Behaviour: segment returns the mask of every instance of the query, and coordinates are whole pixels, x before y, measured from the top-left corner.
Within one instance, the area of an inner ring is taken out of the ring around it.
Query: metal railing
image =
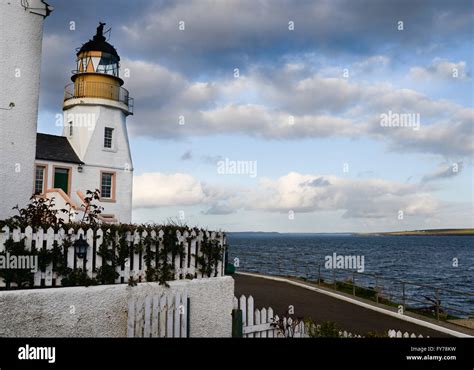
[[[456,318],[474,318],[474,313],[470,308],[474,306],[474,293],[452,289],[400,279],[385,277],[380,275],[350,270],[334,269],[326,269],[323,263],[311,263],[307,261],[290,259],[286,260],[281,259],[273,260],[271,264],[266,262],[261,255],[239,254],[237,271],[252,272],[279,276],[294,277],[318,284],[320,286],[374,301],[377,304],[383,304],[395,307],[402,307],[404,311],[410,311],[432,317],[438,320],[446,320]],[[234,262],[234,257],[231,252],[229,256],[229,262]],[[446,301],[450,301],[449,305]]]
[[[128,107],[130,113],[133,113],[134,101],[129,95],[129,92],[123,87],[107,83],[94,81],[78,81],[70,84],[65,87],[64,97],[64,101],[76,98],[100,98],[112,100],[123,103]]]

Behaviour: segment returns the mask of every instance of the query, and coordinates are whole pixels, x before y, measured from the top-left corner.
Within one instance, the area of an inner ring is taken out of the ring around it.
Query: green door
[[[67,195],[69,191],[68,187],[69,177],[69,171],[68,169],[60,168],[55,168],[54,179],[54,188],[59,188],[63,190]]]

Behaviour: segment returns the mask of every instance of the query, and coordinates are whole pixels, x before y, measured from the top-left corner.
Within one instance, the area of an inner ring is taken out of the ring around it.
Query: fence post
[[[232,337],[241,338],[243,337],[243,329],[242,310],[240,309],[233,309],[232,312]]]
[[[376,300],[377,305],[379,302],[379,294],[378,281],[378,277],[379,276],[375,275],[375,284]]]
[[[438,322],[439,320],[439,313],[440,305],[439,294],[439,290],[437,287],[435,290],[436,307],[436,318]]]
[[[187,300],[186,315],[186,337],[189,338],[190,338],[190,303],[190,299],[188,296]]]
[[[402,282],[402,300],[403,310],[405,310],[405,282]]]
[[[353,272],[353,279],[352,283],[353,287],[353,296],[357,295],[356,294],[355,283],[355,272]]]

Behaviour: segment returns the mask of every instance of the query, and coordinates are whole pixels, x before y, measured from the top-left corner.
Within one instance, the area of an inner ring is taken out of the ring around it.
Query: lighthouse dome
[[[92,40],[91,40],[85,43],[80,49],[77,54],[78,56],[84,52],[97,51],[109,54],[113,56],[114,56],[119,62],[120,58],[115,48],[109,43],[103,39],[96,39],[96,35]]]
[[[86,52],[94,51],[106,53],[115,57],[119,60],[121,60],[115,48],[111,44],[107,42],[105,37],[103,34],[103,28],[106,23],[100,23],[97,28],[97,32],[93,39],[89,41],[82,45],[77,54],[78,56],[83,53]]]
[[[119,77],[119,70],[120,58],[115,48],[107,42],[104,36],[104,29],[105,23],[100,22],[97,28],[97,32],[93,39],[83,44],[77,53],[77,68],[71,78],[73,82],[77,79],[79,75],[86,74],[105,74],[116,78],[120,85],[124,83]],[[93,79],[98,80],[94,76]]]

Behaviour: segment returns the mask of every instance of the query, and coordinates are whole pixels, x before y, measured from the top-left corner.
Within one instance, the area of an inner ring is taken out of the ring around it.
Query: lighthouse
[[[71,78],[72,82],[65,87],[61,135],[37,133],[37,124],[43,21],[53,9],[42,0],[0,2],[1,31],[0,48],[0,220],[12,216],[14,206],[24,207],[32,195],[53,199],[57,210],[72,208],[79,217],[88,212],[86,197],[88,191],[100,190],[99,202],[103,211],[98,217],[103,223],[131,223],[133,167],[126,122],[127,117],[133,113],[133,100],[124,86],[124,82],[120,75],[120,56],[106,38],[105,23],[100,22],[93,37],[76,50],[75,65]]]
[[[104,29],[105,23],[99,23],[95,35],[76,50],[75,65],[71,78],[72,82],[65,87],[63,106],[63,124],[61,136],[37,133],[34,178],[32,182],[34,193],[50,199],[54,198],[55,205],[59,210],[71,206],[80,217],[84,215],[87,191],[100,190],[100,198],[96,204],[104,209],[98,220],[107,223],[131,223],[133,168],[126,123],[127,117],[133,113],[133,100],[124,86],[124,82],[120,77],[120,58],[116,50],[106,39]]]
[[[75,168],[63,168],[73,173],[50,173],[57,181],[51,185],[55,189],[60,188],[78,204],[82,203],[86,191],[100,189],[100,204],[104,209],[105,221],[130,223],[131,219],[133,175],[133,168],[126,121],[127,117],[133,113],[133,100],[124,86],[124,82],[120,77],[120,57],[114,47],[106,39],[104,32],[105,23],[100,22],[94,36],[79,48],[76,54],[76,67],[71,77],[72,83],[66,86],[63,105],[63,129],[62,136],[66,138],[79,160]]]
[[[52,7],[42,0],[30,0],[28,1],[0,1],[0,177],[0,219],[4,219],[15,213],[11,208],[17,205],[24,207],[33,193],[34,168],[36,144],[41,58],[44,20],[52,12]]]

